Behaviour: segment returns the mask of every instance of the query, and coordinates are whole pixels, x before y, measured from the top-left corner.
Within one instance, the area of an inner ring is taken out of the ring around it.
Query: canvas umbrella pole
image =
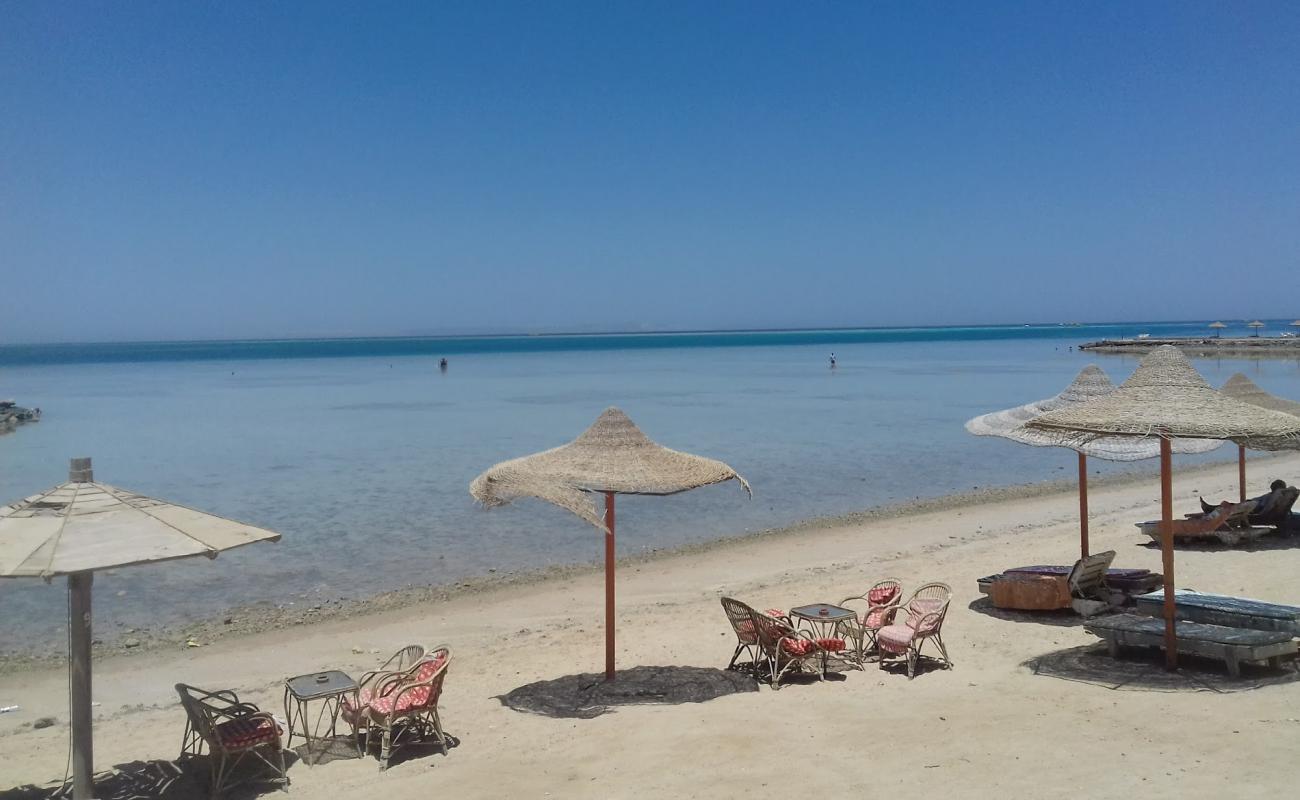
[[[605,552],[606,594],[605,603],[606,625],[605,648],[605,672],[606,680],[612,680],[615,672],[615,609],[616,603],[615,584],[616,566],[615,543],[615,496],[613,491],[605,492],[605,505],[604,518],[607,531],[605,538]]]
[[[257,541],[278,541],[277,533],[141,495],[94,481],[90,458],[72,459],[68,482],[0,509],[0,578],[43,578],[47,583],[60,576],[67,577],[69,628],[69,696],[74,800],[88,800],[93,797],[92,656],[92,590],[94,571],[199,556],[214,558],[222,551]]]
[[[1082,452],[1078,452],[1079,487],[1080,527],[1080,536],[1081,558],[1087,558],[1089,554],[1088,492],[1087,479],[1087,456]]]
[[[1239,444],[1238,449],[1239,485],[1239,502],[1245,502],[1246,498],[1246,448]]]
[[[1166,436],[1160,437],[1161,499],[1161,537],[1163,584],[1163,607],[1165,627],[1164,639],[1167,669],[1174,670],[1178,664],[1176,622],[1174,565],[1173,542],[1174,537],[1173,530],[1172,462],[1170,439]]]

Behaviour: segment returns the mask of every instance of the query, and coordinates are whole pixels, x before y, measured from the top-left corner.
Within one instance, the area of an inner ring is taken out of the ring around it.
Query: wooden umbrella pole
[[[1087,456],[1079,451],[1078,456],[1079,484],[1080,524],[1081,544],[1081,557],[1086,559],[1089,554],[1089,536],[1087,470]]]
[[[615,494],[608,490],[605,494],[605,515],[604,519],[607,530],[606,537],[605,564],[606,570],[606,633],[605,676],[607,681],[613,680],[615,669]]]
[[[1245,502],[1247,498],[1246,493],[1246,465],[1245,446],[1238,444],[1239,454],[1239,502]]]
[[[69,659],[70,721],[72,737],[73,800],[92,800],[94,791],[93,782],[92,684],[91,671],[91,635],[92,617],[91,591],[93,580],[93,572],[81,572],[68,575],[69,609]]]
[[[1177,668],[1178,659],[1175,620],[1173,533],[1173,515],[1171,442],[1167,435],[1162,435],[1160,439],[1161,493],[1162,516],[1161,521],[1161,532],[1164,598],[1163,607],[1165,623],[1165,635],[1164,639],[1167,669],[1172,670]]]

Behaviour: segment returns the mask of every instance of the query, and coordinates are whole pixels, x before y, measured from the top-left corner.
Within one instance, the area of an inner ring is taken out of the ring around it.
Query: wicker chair
[[[209,752],[211,776],[210,796],[214,798],[231,785],[227,781],[241,762],[250,754],[274,773],[273,779],[286,791],[289,783],[281,739],[282,729],[271,714],[260,710],[253,704],[240,701],[233,690],[211,692],[178,683],[175,687],[187,716],[179,761],[202,755],[205,746]]]
[[[409,737],[436,742],[444,756],[448,751],[448,740],[442,729],[437,705],[441,694],[451,655],[448,646],[439,646],[430,651],[406,671],[382,673],[371,680],[372,695],[364,708],[367,729],[381,732],[380,770],[386,769],[393,750]],[[374,739],[368,735],[366,741],[367,748]]]
[[[748,606],[732,598],[721,598],[721,604],[737,638],[738,643],[726,670],[736,669],[737,660],[743,651],[750,656],[750,671],[756,674],[758,669],[759,659],[757,648],[758,642],[752,618],[752,609]]]
[[[887,609],[898,605],[902,598],[903,589],[902,582],[894,578],[885,578],[874,584],[863,594],[846,598],[838,604],[856,611],[861,607],[860,615],[844,626],[854,640],[859,661],[863,660],[869,651],[876,649],[876,633],[886,624],[889,617]]]
[[[343,697],[339,715],[353,727],[354,731],[365,732],[369,722],[368,707],[371,700],[378,695],[376,690],[381,684],[390,687],[395,683],[389,679],[395,674],[410,676],[426,654],[426,649],[423,645],[413,644],[402,648],[395,653],[377,669],[364,673],[358,681],[358,690],[355,699],[348,694]]]
[[[723,598],[722,602],[730,620],[734,609],[747,611],[754,641],[752,645],[757,656],[755,663],[755,676],[760,677],[757,672],[759,664],[767,667],[767,676],[773,690],[779,690],[781,679],[788,673],[802,669],[807,662],[821,660],[823,656],[832,650],[807,633],[796,630],[789,617],[770,611],[766,613],[760,612],[745,604],[730,598]],[[737,629],[738,639],[743,633],[743,620],[735,620],[732,625],[740,623],[742,627]],[[822,671],[818,670],[818,675],[823,678]]]
[[[914,677],[917,661],[922,655],[921,650],[926,642],[932,642],[938,651],[938,659],[947,669],[952,666],[942,639],[941,630],[952,596],[950,587],[942,583],[929,583],[918,588],[904,605],[886,608],[885,613],[888,622],[879,629],[876,635],[876,641],[880,655],[880,665],[883,670],[887,657],[906,657],[909,681]],[[906,618],[901,622],[896,621],[900,610],[906,612]]]

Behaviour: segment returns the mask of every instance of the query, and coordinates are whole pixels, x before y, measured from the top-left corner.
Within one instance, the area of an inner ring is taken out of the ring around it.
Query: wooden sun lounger
[[[1279,631],[1300,637],[1300,607],[1250,599],[1177,589],[1174,593],[1176,618],[1201,623],[1267,631]],[[1163,617],[1163,589],[1136,598],[1136,613],[1159,617]]]
[[[1290,633],[1251,630],[1183,621],[1177,621],[1178,653],[1225,660],[1230,676],[1240,677],[1240,661],[1267,661],[1270,667],[1279,668],[1281,658],[1296,655],[1297,645]],[[1123,646],[1164,648],[1164,620],[1130,614],[1119,614],[1090,620],[1084,624],[1085,630],[1105,640],[1112,656],[1118,657]]]

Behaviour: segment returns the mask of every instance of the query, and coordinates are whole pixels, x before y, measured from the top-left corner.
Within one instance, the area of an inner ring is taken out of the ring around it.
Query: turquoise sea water
[[[564,443],[582,431],[608,405],[618,405],[661,444],[726,460],[752,481],[755,497],[729,483],[667,498],[622,498],[619,546],[623,554],[668,547],[979,486],[1022,483],[1071,475],[1072,453],[968,436],[961,426],[971,416],[1055,394],[1087,363],[1097,362],[1118,382],[1133,369],[1133,358],[1082,354],[1069,347],[1106,335],[1201,335],[1205,324],[1131,324],[1121,326],[954,328],[749,333],[19,346],[0,347],[0,395],[43,408],[44,419],[0,438],[0,503],[22,498],[65,480],[69,457],[92,456],[97,480],[279,530],[284,541],[230,552],[217,559],[130,568],[96,576],[96,614],[102,630],[174,623],[245,603],[363,596],[412,584],[439,584],[489,572],[595,560],[602,545],[595,530],[561,510],[531,500],[490,512],[475,507],[466,490],[471,478],[496,461]],[[61,640],[65,599],[61,583],[0,581],[0,650]],[[1197,361],[1197,366],[1215,386],[1240,370],[1274,393],[1300,398],[1300,366],[1290,360]],[[440,355],[451,360],[445,375],[436,366]],[[1226,450],[1193,460],[1232,458]]]

